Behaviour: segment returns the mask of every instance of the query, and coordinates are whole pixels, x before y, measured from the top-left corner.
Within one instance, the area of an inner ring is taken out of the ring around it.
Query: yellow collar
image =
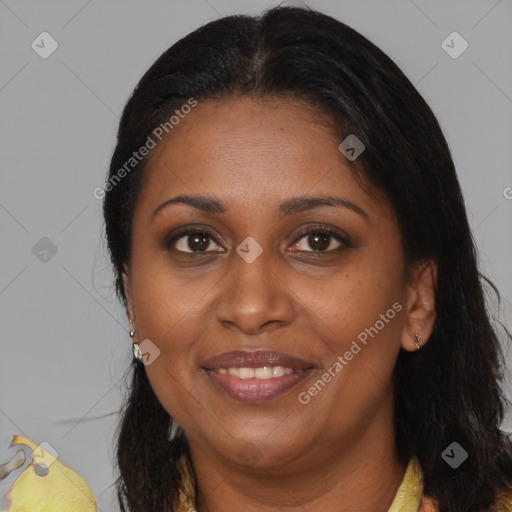
[[[436,509],[433,506],[431,501],[425,499],[422,505],[423,483],[423,479],[421,469],[416,457],[412,457],[409,462],[402,482],[388,511],[389,512],[435,512]]]
[[[422,495],[423,483],[421,469],[416,458],[412,457],[409,462],[401,484],[389,509],[388,512],[419,512]],[[176,512],[188,512],[195,509],[195,482],[191,466],[187,456],[182,455],[180,460],[179,469],[183,479],[183,485],[179,492],[179,497],[178,502],[175,506]],[[435,512],[435,509],[425,502],[420,512]]]

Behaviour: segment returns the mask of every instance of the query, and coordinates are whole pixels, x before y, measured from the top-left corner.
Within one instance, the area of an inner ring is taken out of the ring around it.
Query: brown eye
[[[175,236],[166,244],[168,249],[174,249],[180,252],[186,253],[217,252],[221,252],[221,248],[207,250],[211,247],[212,243],[218,247],[220,247],[214,240],[214,236],[208,231],[193,229],[182,231],[182,232]]]
[[[348,237],[345,235],[336,231],[324,227],[320,228],[314,228],[302,234],[298,241],[294,244],[300,252],[322,253],[327,252],[333,252],[340,248],[349,247],[353,247],[353,245]]]

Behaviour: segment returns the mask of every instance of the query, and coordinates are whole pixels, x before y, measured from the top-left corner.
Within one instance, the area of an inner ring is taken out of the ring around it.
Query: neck
[[[197,512],[268,511],[303,512],[307,510],[331,510],[337,512],[387,512],[402,481],[407,465],[400,462],[396,452],[392,421],[389,417],[386,424],[380,421],[373,423],[364,431],[354,436],[338,452],[319,443],[317,449],[305,456],[295,459],[293,465],[248,468],[233,464],[225,459],[204,451],[194,443],[190,443],[193,464],[196,471],[198,493]]]

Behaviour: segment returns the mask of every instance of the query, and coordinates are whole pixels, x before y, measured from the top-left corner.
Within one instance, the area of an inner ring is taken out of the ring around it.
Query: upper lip
[[[207,360],[203,365],[203,368],[212,370],[222,368],[239,368],[243,367],[252,368],[256,368],[266,366],[281,366],[297,370],[306,370],[315,367],[314,363],[288,354],[274,351],[264,350],[250,351],[238,350],[222,353]]]

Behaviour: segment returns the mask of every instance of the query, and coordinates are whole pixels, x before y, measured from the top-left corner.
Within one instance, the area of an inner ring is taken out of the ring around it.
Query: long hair
[[[145,157],[116,180],[135,150],[143,146],[156,128],[189,101],[218,100],[235,94],[297,99],[328,113],[341,134],[354,134],[366,144],[356,172],[386,194],[398,218],[406,264],[430,258],[438,264],[435,328],[424,349],[413,353],[400,350],[393,376],[395,433],[400,459],[405,462],[416,455],[423,471],[425,494],[435,499],[441,512],[469,512],[493,510],[497,491],[512,484],[512,444],[500,429],[506,402],[501,386],[505,366],[498,339],[485,304],[483,279],[478,270],[476,251],[450,151],[439,124],[428,105],[396,64],[371,42],[345,24],[313,10],[277,6],[259,17],[232,16],[216,20],[195,30],[164,52],[141,78],[123,111],[108,177],[111,186],[105,187],[104,210],[107,242],[116,277],[116,291],[122,303],[127,304],[122,279],[123,264],[130,260],[130,239],[134,207],[144,182]],[[182,432],[170,442],[168,433],[174,422],[155,396],[142,365],[134,366],[130,393],[124,405],[117,439],[118,493],[121,509],[133,512],[170,510],[182,481],[177,467],[179,455],[188,453],[187,439]],[[455,471],[442,459],[442,452],[455,441],[469,454],[467,460]]]

